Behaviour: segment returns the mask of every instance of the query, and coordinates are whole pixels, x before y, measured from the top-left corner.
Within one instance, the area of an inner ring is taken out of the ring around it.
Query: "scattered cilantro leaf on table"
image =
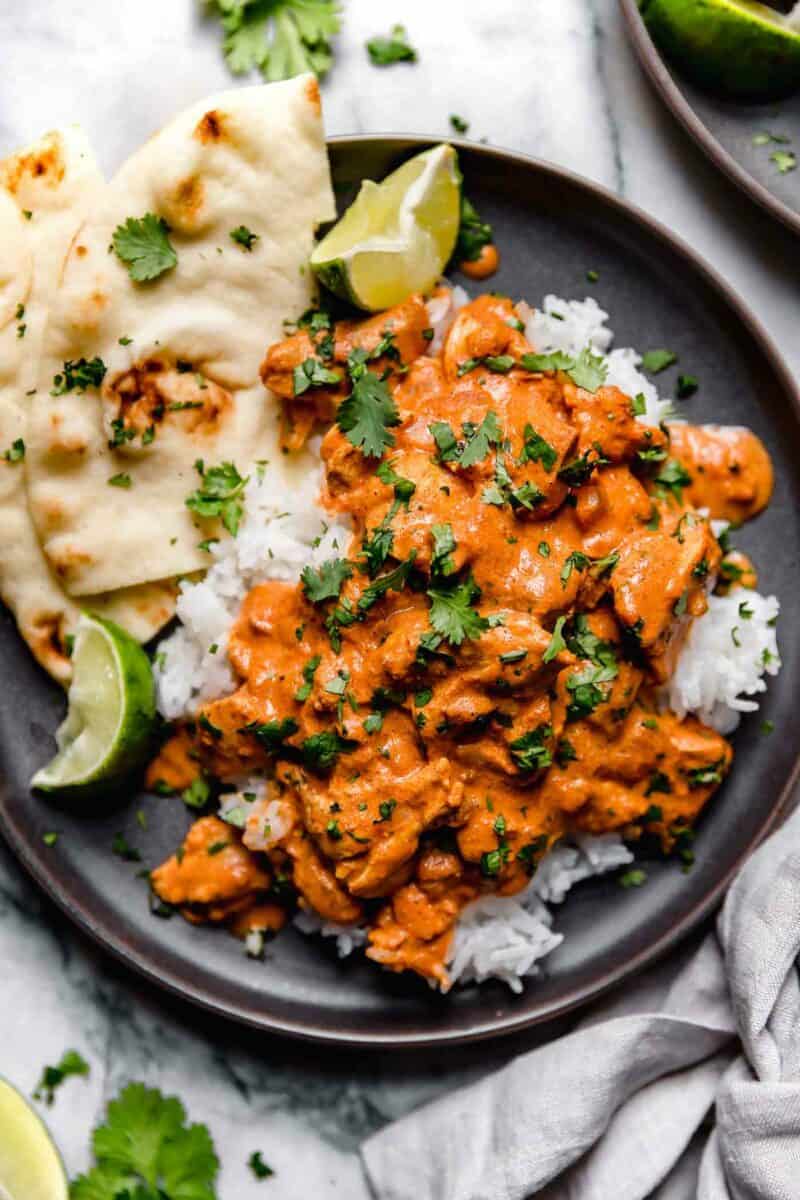
[[[56,1090],[69,1076],[89,1076],[90,1066],[77,1050],[71,1049],[64,1052],[58,1064],[54,1066],[48,1065],[44,1067],[39,1081],[33,1093],[33,1097],[49,1106],[53,1104]]]
[[[269,81],[285,79],[310,71],[320,78],[329,70],[333,60],[331,38],[339,31],[341,7],[337,0],[209,0],[206,10],[220,21],[224,35],[223,49],[227,63],[233,74],[245,74],[256,69]]]
[[[264,1162],[261,1151],[255,1151],[250,1156],[248,1160],[248,1165],[256,1179],[261,1180],[274,1176],[275,1172],[274,1169]]]
[[[140,1083],[131,1083],[109,1104],[105,1123],[95,1129],[92,1140],[96,1165],[73,1181],[70,1187],[70,1200],[118,1200],[122,1196],[135,1200],[216,1200],[215,1181],[220,1167],[207,1126],[196,1124],[187,1126],[185,1109],[177,1098],[164,1096],[156,1089],[149,1089]]]
[[[115,229],[112,239],[113,247],[118,257],[128,268],[130,278],[135,282],[146,282],[154,280],[177,265],[177,254],[169,239],[169,227],[164,219],[148,212],[141,218],[130,217]]]
[[[406,28],[399,24],[392,26],[389,36],[376,36],[367,41],[366,46],[368,53],[373,65],[382,66],[389,66],[403,61],[412,62],[417,60],[417,51],[409,44]]]
[[[770,156],[770,161],[776,165],[780,174],[786,174],[796,169],[797,165],[797,160],[795,154],[790,151],[779,151],[773,152]]]

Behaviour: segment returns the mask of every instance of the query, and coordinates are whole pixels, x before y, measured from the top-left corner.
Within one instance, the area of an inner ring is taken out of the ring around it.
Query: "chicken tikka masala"
[[[282,400],[285,452],[297,450],[323,425],[324,509],[352,522],[352,539],[337,558],[304,571],[300,583],[266,581],[249,592],[230,636],[228,654],[239,685],[233,693],[207,704],[165,744],[149,771],[149,783],[178,790],[210,778],[217,789],[240,788],[243,777],[269,776],[265,797],[247,793],[227,818],[204,815],[192,825],[182,848],[151,875],[154,892],[193,921],[227,922],[237,934],[278,928],[296,903],[328,922],[367,928],[369,958],[394,971],[412,970],[446,988],[446,957],[457,918],[467,904],[488,891],[505,897],[524,889],[541,858],[559,839],[582,832],[657,836],[666,852],[687,847],[693,823],[730,768],[733,750],[725,738],[690,715],[682,720],[658,704],[658,688],[669,678],[686,633],[719,580],[734,584],[744,568],[725,559],[709,519],[746,520],[767,504],[773,483],[769,456],[750,431],[641,422],[642,401],[606,384],[597,358],[537,354],[510,299],[484,294],[461,309],[437,352],[421,296],[368,320],[334,322],[323,312],[308,315],[294,334],[268,349],[261,369],[265,386]]]

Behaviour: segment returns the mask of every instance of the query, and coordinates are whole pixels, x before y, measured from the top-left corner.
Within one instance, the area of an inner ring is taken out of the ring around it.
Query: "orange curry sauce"
[[[658,711],[654,687],[669,677],[687,629],[716,582],[723,553],[695,504],[714,516],[742,522],[768,503],[772,481],[769,457],[749,431],[678,425],[656,429],[636,420],[636,403],[613,386],[584,391],[563,371],[525,369],[519,360],[532,352],[511,301],[486,294],[460,310],[439,353],[431,354],[427,310],[420,296],[369,320],[298,332],[268,350],[262,369],[263,382],[283,402],[285,448],[295,450],[323,422],[324,507],[352,519],[354,536],[341,561],[294,584],[265,582],[248,594],[232,632],[228,654],[240,684],[233,694],[205,705],[196,723],[165,745],[148,776],[181,786],[201,769],[223,783],[270,769],[269,799],[250,804],[244,831],[209,815],[194,824],[181,851],[152,873],[154,891],[193,920],[229,920],[239,934],[280,925],[276,889],[331,922],[368,926],[368,957],[394,970],[411,969],[447,987],[446,956],[455,920],[466,903],[487,892],[509,895],[524,887],[549,845],[574,831],[657,834],[667,852],[680,841],[731,765],[728,741],[696,719]],[[382,412],[383,457],[369,455],[343,406],[365,371],[368,397]],[[296,371],[311,358],[334,374],[296,394]]]

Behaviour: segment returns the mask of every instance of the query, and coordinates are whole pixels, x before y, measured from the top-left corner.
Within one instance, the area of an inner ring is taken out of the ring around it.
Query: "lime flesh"
[[[63,1164],[44,1124],[20,1093],[4,1080],[0,1079],[0,1199],[5,1200],[67,1200],[68,1186]]]
[[[682,73],[700,86],[732,99],[747,101],[769,101],[779,99],[800,89],[800,30],[797,9],[788,17],[755,0],[639,0],[640,9],[653,40]]]
[[[68,713],[55,735],[59,749],[56,757],[33,777],[32,786],[47,793],[74,797],[95,795],[111,783],[120,780],[141,764],[147,752],[155,722],[155,692],[151,667],[147,655],[132,637],[111,621],[83,613],[80,620],[73,651],[73,677],[68,696]]]
[[[437,281],[453,251],[459,228],[461,179],[455,149],[445,143],[412,157],[379,184],[368,180],[363,183],[355,201],[317,247],[311,257],[311,267],[327,289],[369,311],[377,311],[399,303],[414,291],[429,291]]]

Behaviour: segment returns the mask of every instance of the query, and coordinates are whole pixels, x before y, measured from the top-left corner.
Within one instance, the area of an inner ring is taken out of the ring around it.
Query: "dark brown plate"
[[[800,160],[800,93],[779,102],[768,104],[742,104],[729,102],[700,90],[664,60],[652,39],[640,14],[636,0],[620,0],[632,43],[644,69],[666,104],[712,162],[755,201],[795,232],[800,234],[800,167],[783,175],[769,157],[776,150],[793,150]],[[753,139],[760,132],[769,132],[787,139],[787,144],[756,145]]]
[[[111,837],[121,829],[151,867],[171,852],[190,819],[181,802],[150,797],[120,797],[117,810],[100,819],[70,815],[29,794],[28,779],[53,751],[52,733],[63,711],[63,696],[35,665],[6,612],[0,616],[0,659],[5,686],[0,695],[0,749],[3,777],[0,821],[11,846],[43,887],[79,925],[127,964],[185,998],[263,1029],[332,1042],[393,1045],[466,1041],[518,1029],[581,1004],[663,952],[714,907],[737,866],[774,821],[790,785],[800,738],[800,630],[787,619],[780,628],[784,665],[759,717],[746,722],[736,738],[737,761],[732,775],[701,822],[696,843],[697,865],[685,876],[674,862],[649,864],[646,887],[625,892],[610,878],[578,886],[557,916],[567,941],[547,961],[546,975],[515,998],[499,983],[457,990],[447,998],[432,993],[421,981],[387,974],[365,961],[339,963],[330,945],[287,930],[270,945],[266,963],[248,960],[240,944],[223,932],[152,917],[137,869],[110,854]],[[661,227],[608,192],[544,163],[465,143],[460,150],[468,193],[496,229],[503,266],[490,286],[538,302],[547,291],[574,298],[590,293],[611,312],[618,345],[671,348],[680,354],[680,369],[698,376],[701,390],[682,409],[690,418],[749,424],[765,440],[775,460],[777,483],[773,505],[738,539],[762,568],[764,588],[789,598],[795,594],[800,553],[800,403],[795,386],[763,330],[713,272]],[[429,142],[403,137],[334,138],[329,149],[340,194],[366,176],[378,178]],[[769,738],[758,733],[761,715],[775,720],[777,731]],[[41,835],[52,828],[61,831],[56,847],[45,847]],[[659,377],[663,389],[671,391],[677,367]],[[150,818],[145,832],[136,821],[139,808]],[[587,268],[599,272],[599,283],[586,283]]]

